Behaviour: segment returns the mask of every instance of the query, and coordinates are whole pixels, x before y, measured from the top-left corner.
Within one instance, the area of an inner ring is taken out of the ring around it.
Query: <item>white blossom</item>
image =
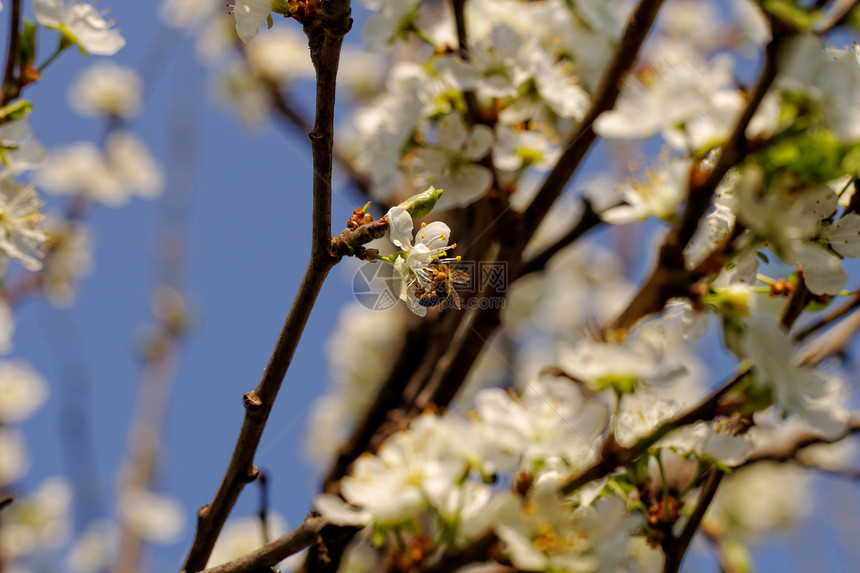
[[[121,523],[135,534],[146,540],[161,543],[171,543],[178,540],[184,526],[185,518],[181,505],[173,499],[145,490],[135,489],[125,491],[120,494],[118,505],[118,512]]]
[[[0,426],[0,486],[5,486],[15,482],[24,476],[30,467],[30,461],[23,438],[18,431],[5,426]]]
[[[285,27],[277,27],[247,45],[246,51],[248,62],[252,70],[267,80],[280,84],[306,77],[313,77],[314,71],[311,61],[306,37],[299,32]]]
[[[594,129],[599,135],[612,139],[626,139],[647,138],[660,132],[672,146],[680,149],[697,148],[707,143],[716,142],[728,135],[734,122],[733,118],[741,111],[743,100],[733,87],[732,64],[730,57],[717,57],[707,64],[697,61],[692,53],[671,50],[662,52],[656,63],[639,77],[628,77],[616,108],[600,115],[595,122]],[[695,133],[691,133],[683,126],[693,120]]]
[[[488,168],[476,162],[490,151],[493,139],[493,132],[489,127],[482,125],[467,127],[459,113],[450,113],[441,118],[437,125],[438,144],[420,147],[414,154],[414,165],[415,183],[420,187],[432,186],[446,190],[435,206],[440,210],[465,206],[481,198],[492,184],[492,174]]]
[[[119,554],[120,546],[120,528],[116,522],[105,519],[100,519],[89,524],[85,531],[74,541],[67,558],[68,566],[78,573],[97,573],[104,570],[115,562]]]
[[[830,393],[834,391],[836,380],[830,379],[820,371],[795,365],[793,361],[793,344],[787,333],[774,321],[761,317],[754,317],[747,322],[748,328],[742,340],[742,347],[752,361],[755,380],[760,385],[772,389],[776,406],[796,415],[810,425],[817,432],[831,439],[844,433],[849,415],[846,409],[838,403],[828,399]]]
[[[113,23],[106,20],[91,3],[81,2],[64,4],[64,0],[34,0],[33,7],[34,15],[39,23],[49,28],[60,30],[65,36],[73,41],[85,52],[93,54],[109,56],[114,54],[125,45],[125,40],[119,32],[111,27]]]
[[[5,173],[0,173],[0,221],[2,225],[0,232],[0,256],[5,261],[5,257],[17,259],[29,270],[39,270],[42,266],[42,252],[46,238],[43,228],[42,202],[38,196],[33,185],[24,185]]]
[[[20,361],[1,361],[0,366],[0,423],[20,422],[28,418],[45,403],[48,396],[48,388],[47,384],[40,374],[27,363]]]
[[[511,493],[500,495],[494,502],[494,529],[504,544],[504,550],[517,568],[529,571],[591,572],[601,570],[614,571],[613,562],[624,559],[627,553],[625,546],[629,535],[639,524],[638,518],[626,514],[624,501],[615,497],[601,499],[592,506],[573,508],[559,495],[556,487],[533,488],[525,501]]]
[[[70,514],[72,495],[71,487],[63,478],[49,478],[43,482],[35,492],[14,502],[10,507],[4,510],[4,524],[0,534],[0,553],[7,559],[14,559],[39,551],[56,549],[66,544],[71,532],[71,523]]]
[[[626,203],[606,210],[601,213],[601,218],[609,223],[618,224],[640,221],[652,215],[665,220],[671,220],[686,197],[692,161],[688,159],[676,159],[662,166],[659,170],[650,172],[640,181],[635,180],[627,182],[621,186],[621,194]]]
[[[361,0],[364,5],[373,12],[366,22],[362,35],[363,40],[374,50],[380,51],[398,40],[400,35],[410,26],[417,15],[420,0]]]
[[[163,173],[144,144],[129,132],[115,131],[106,140],[104,152],[91,143],[79,142],[55,151],[39,172],[38,179],[41,186],[56,193],[82,196],[112,206],[120,206],[128,202],[133,195],[151,199],[160,194],[163,184]]]
[[[30,129],[29,119],[25,118],[7,122],[0,125],[0,162],[5,170],[12,174],[18,174],[37,167],[47,158],[47,151],[39,142],[34,139]]]
[[[531,382],[524,390],[521,398],[515,399],[500,389],[481,390],[476,396],[476,406],[482,423],[480,428],[485,434],[485,439],[502,453],[521,460],[520,465],[528,471],[536,463],[555,457],[565,460],[568,474],[572,474],[598,459],[599,438],[606,426],[609,414],[607,405],[596,399],[589,399],[583,389],[566,379],[543,377]]]
[[[139,74],[132,68],[119,65],[108,60],[97,62],[79,74],[75,81],[69,88],[69,102],[72,108],[81,115],[94,117],[105,116],[113,116],[129,120],[137,116],[142,105],[143,81]]]
[[[450,235],[450,228],[442,222],[423,223],[415,236],[414,247],[412,241],[413,220],[411,216],[403,207],[392,207],[386,215],[389,225],[389,235],[392,242],[406,252],[405,257],[398,257],[393,264],[401,279],[400,299],[407,303],[408,308],[414,313],[420,316],[426,316],[426,307],[419,304],[414,287],[419,285],[428,286],[433,280],[425,270],[430,263],[446,254]]]
[[[46,247],[47,253],[44,266],[42,287],[47,297],[56,307],[68,307],[74,300],[77,283],[91,272],[93,267],[92,240],[86,226],[61,219],[49,220],[46,229],[47,238]]]

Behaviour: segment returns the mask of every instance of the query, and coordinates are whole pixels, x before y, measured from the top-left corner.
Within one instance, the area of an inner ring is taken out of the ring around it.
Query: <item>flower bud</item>
[[[431,185],[427,190],[411,197],[397,205],[410,214],[411,218],[415,220],[422,218],[430,213],[443,193],[443,189],[436,189]]]

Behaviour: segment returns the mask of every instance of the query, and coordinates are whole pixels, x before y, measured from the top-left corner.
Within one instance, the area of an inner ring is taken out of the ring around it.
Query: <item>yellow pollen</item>
[[[447,237],[443,234],[441,234],[439,235],[440,239],[441,239],[445,240],[446,238]]]
[[[423,233],[420,235],[421,239],[424,239],[425,237],[425,236]]]
[[[459,261],[460,261],[462,257],[458,255],[457,257],[456,255],[456,260]]]
[[[457,247],[457,243],[455,243],[451,245],[450,248],[453,249]]]
[[[422,222],[421,224],[421,228],[423,228],[427,226],[427,223],[426,222]]]

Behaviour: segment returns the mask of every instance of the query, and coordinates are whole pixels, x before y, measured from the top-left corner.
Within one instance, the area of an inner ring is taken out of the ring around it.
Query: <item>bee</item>
[[[429,274],[428,284],[425,286],[419,283],[416,289],[415,294],[420,305],[426,307],[434,307],[450,299],[454,307],[461,311],[463,307],[462,302],[453,285],[468,283],[470,278],[468,274],[462,271],[452,268],[447,264],[441,261],[434,261],[427,265],[424,270]]]

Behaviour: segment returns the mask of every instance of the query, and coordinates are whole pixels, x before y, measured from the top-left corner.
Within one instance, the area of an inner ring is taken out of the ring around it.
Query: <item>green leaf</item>
[[[274,24],[273,19],[271,13],[267,15],[266,21],[267,25],[267,29],[271,29],[272,28]]]

